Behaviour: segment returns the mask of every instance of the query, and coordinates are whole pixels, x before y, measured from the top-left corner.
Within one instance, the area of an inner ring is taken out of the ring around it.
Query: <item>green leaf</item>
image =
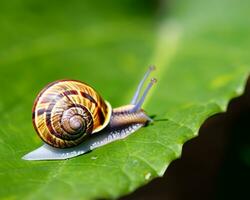
[[[102,2],[88,1],[36,1],[2,0],[0,4],[0,84],[0,159],[0,199],[79,199],[116,198],[129,193],[153,179],[163,175],[170,162],[180,156],[183,143],[197,135],[200,126],[209,116],[225,110],[230,99],[241,94],[250,68],[249,48],[250,44],[250,21],[248,10],[250,4],[248,0],[237,1],[233,0],[197,0],[177,1],[165,6],[149,1],[140,1],[136,3],[131,0],[120,2],[115,0]],[[149,126],[141,129],[126,139],[115,142],[73,159],[62,161],[26,161],[20,159],[23,155],[41,145],[41,141],[35,133],[31,121],[31,107],[37,94],[48,82],[66,78],[83,80],[94,87],[115,107],[129,102],[138,82],[148,65],[154,63],[158,69],[155,75],[159,81],[144,106],[145,110],[151,115],[155,115],[155,122]]]

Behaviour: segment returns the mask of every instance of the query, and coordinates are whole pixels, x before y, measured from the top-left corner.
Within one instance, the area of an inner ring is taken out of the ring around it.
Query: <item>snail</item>
[[[23,160],[53,160],[68,159],[85,153],[116,140],[123,139],[140,128],[152,121],[152,120],[141,107],[152,85],[157,81],[153,77],[140,98],[139,97],[141,91],[144,83],[150,74],[156,67],[150,66],[140,82],[130,104],[116,108],[112,108],[109,102],[104,100],[92,87],[80,81],[72,80],[61,80],[53,82],[48,85],[39,93],[34,102],[32,118],[34,127],[37,133],[44,143],[41,147],[23,156]]]

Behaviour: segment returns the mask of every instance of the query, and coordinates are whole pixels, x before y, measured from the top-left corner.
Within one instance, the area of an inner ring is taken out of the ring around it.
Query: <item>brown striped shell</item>
[[[103,100],[101,96],[92,88],[83,82],[71,80],[62,80],[51,83],[40,92],[35,101],[33,108],[33,124],[38,134],[44,142],[54,147],[63,148],[72,147],[77,145],[84,141],[88,136],[105,128],[109,122],[111,115],[112,109],[109,103]]]

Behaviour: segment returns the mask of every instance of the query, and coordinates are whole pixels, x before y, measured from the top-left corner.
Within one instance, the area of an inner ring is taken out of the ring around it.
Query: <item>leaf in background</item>
[[[10,2],[5,0],[0,2],[0,23],[1,27],[0,38],[0,79],[1,83],[0,114],[0,180],[1,184],[0,197],[4,199],[72,199],[116,198],[129,193],[156,177],[163,175],[170,162],[180,156],[183,143],[197,135],[200,126],[209,116],[225,110],[229,100],[242,93],[249,70],[250,21],[248,14],[249,1],[244,0],[239,3],[233,0],[208,1],[194,0],[170,2],[167,9],[162,5],[159,11],[161,18],[160,23],[150,7],[158,8],[152,1],[143,2],[124,1],[123,4],[116,1],[109,1],[104,3],[91,1],[29,1],[17,1]],[[92,85],[115,107],[129,102],[138,81],[148,65],[152,63],[156,64],[158,83],[144,107],[149,114],[156,115],[154,124],[142,129],[125,139],[105,146],[85,155],[70,160],[58,161],[28,162],[20,159],[25,154],[42,144],[32,127],[31,118],[31,107],[36,94],[46,84],[57,79],[68,78],[82,80]]]

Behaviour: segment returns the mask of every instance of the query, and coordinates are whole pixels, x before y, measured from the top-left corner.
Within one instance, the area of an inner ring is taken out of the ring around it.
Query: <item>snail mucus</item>
[[[126,105],[116,108],[112,108],[110,104],[106,101],[91,87],[85,83],[74,80],[61,80],[48,84],[38,95],[34,103],[32,116],[34,128],[44,143],[41,147],[23,156],[23,160],[54,160],[67,159],[78,156],[101,146],[126,137],[147,124],[153,121],[141,107],[152,85],[156,82],[156,78],[152,78],[145,90],[141,91],[145,82],[149,75],[156,67],[150,66],[140,82],[134,95],[130,103]],[[138,96],[142,92],[142,97]]]

